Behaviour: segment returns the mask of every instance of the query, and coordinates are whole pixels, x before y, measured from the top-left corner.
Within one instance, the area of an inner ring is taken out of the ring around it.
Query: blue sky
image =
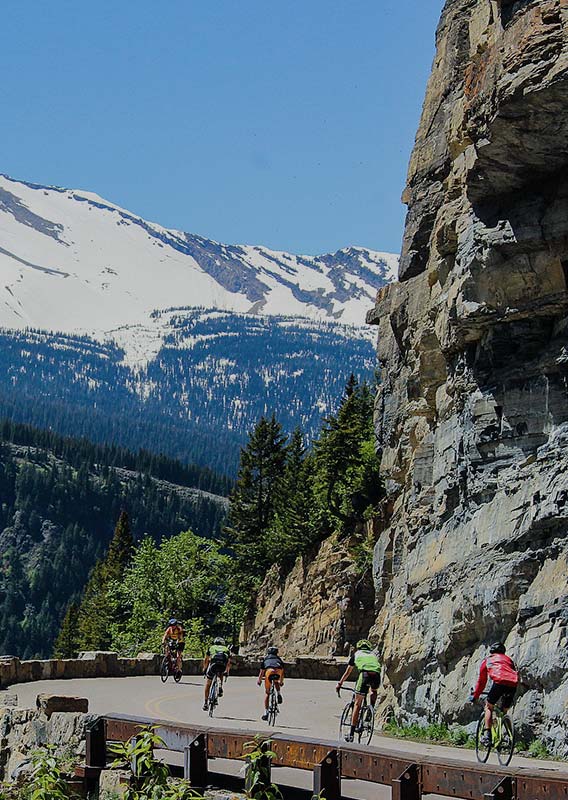
[[[253,243],[301,253],[323,253],[351,244],[398,252],[405,213],[400,198],[434,50],[434,35],[443,0],[279,0],[155,0],[79,2],[75,0],[20,0],[2,4],[0,62],[2,69],[1,172],[30,181],[91,190],[151,220],[230,243]]]

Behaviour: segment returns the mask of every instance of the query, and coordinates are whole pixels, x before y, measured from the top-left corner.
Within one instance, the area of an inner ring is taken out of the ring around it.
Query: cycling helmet
[[[360,650],[367,650],[372,651],[373,647],[369,640],[364,639],[357,641],[357,649]]]
[[[270,646],[269,648],[268,646],[267,654],[270,655],[277,655],[278,653],[278,648],[275,646]]]
[[[169,626],[176,625],[178,624],[178,620],[175,618],[171,618],[168,623]]]
[[[214,640],[214,644],[217,645],[225,645],[225,639],[222,637],[216,637]]]
[[[505,645],[501,642],[496,642],[492,644],[491,644],[489,648],[490,654],[505,654],[506,650]]]

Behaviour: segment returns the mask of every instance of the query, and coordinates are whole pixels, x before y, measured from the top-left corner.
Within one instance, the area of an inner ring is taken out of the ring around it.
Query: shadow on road
[[[179,685],[196,686],[204,687],[203,686],[203,681],[199,682],[191,681],[180,680]]]

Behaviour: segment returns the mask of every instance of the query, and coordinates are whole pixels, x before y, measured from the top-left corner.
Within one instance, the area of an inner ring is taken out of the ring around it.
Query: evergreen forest
[[[108,550],[116,523],[125,511],[133,544],[146,538],[157,543],[190,528],[202,540],[219,538],[228,503],[221,493],[226,493],[229,483],[211,472],[143,452],[133,453],[114,447],[104,447],[5,421],[0,428],[0,653],[29,657],[49,656],[68,607],[80,602],[91,571]]]
[[[92,570],[80,603],[69,604],[55,647],[56,655],[69,657],[84,649],[113,649],[131,657],[144,650],[158,651],[167,619],[173,615],[184,622],[188,635],[186,654],[202,656],[205,645],[214,634],[223,634],[237,645],[240,624],[268,570],[276,563],[283,572],[290,570],[298,556],[314,550],[327,536],[348,537],[364,559],[373,546],[367,539],[365,522],[377,514],[382,493],[374,444],[372,416],[373,394],[367,385],[350,376],[337,413],[326,418],[315,441],[309,448],[300,427],[287,434],[275,415],[260,417],[242,449],[237,481],[230,494],[228,516],[220,534],[215,540],[205,539],[197,529],[178,532],[159,541],[148,535],[137,543],[132,539],[127,518],[121,515],[108,549]]]
[[[0,332],[0,416],[72,437],[83,437],[93,442],[162,454],[187,464],[196,464],[235,479],[239,464],[239,451],[259,418],[277,409],[282,426],[288,431],[299,425],[310,442],[318,435],[322,417],[334,413],[350,370],[361,380],[372,379],[375,361],[373,344],[344,326],[283,317],[266,317],[194,308],[155,312],[166,334],[159,352],[145,364],[134,367],[126,363],[124,351],[114,342],[100,343],[86,337],[33,330]]]

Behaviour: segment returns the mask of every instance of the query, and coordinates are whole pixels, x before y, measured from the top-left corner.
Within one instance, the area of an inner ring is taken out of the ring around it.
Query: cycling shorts
[[[212,680],[216,675],[220,677],[226,672],[227,663],[216,662],[212,661],[209,665],[206,672],[206,677]]]
[[[486,698],[488,703],[494,705],[500,702],[501,707],[503,710],[507,710],[512,706],[514,699],[517,687],[509,685],[497,683],[494,682],[491,687]]]
[[[185,644],[179,640],[168,640],[167,645],[169,649],[172,653],[183,652]]]
[[[279,668],[268,668],[265,673],[264,681],[265,685],[266,692],[270,692],[271,683],[277,681],[281,686],[284,681],[284,673],[283,669]]]
[[[360,674],[355,687],[355,692],[358,694],[366,695],[369,690],[375,691],[379,688],[380,682],[380,672],[375,672],[367,671],[363,670]]]

